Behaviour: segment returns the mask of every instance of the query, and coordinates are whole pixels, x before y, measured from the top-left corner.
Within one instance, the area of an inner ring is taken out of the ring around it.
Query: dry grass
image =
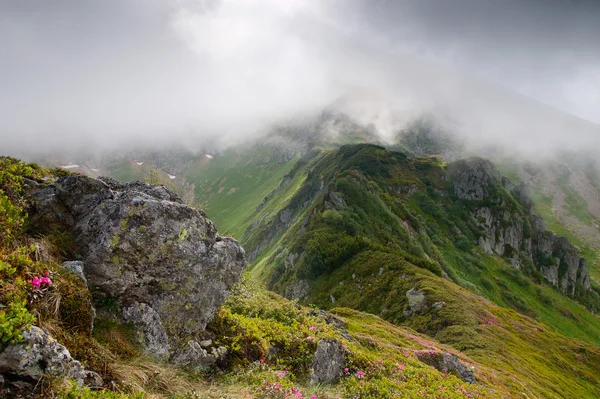
[[[140,357],[126,362],[116,362],[111,365],[119,384],[130,392],[145,392],[149,399],[163,399],[177,397],[187,398],[228,399],[247,398],[247,388],[239,385],[225,385],[203,381],[173,366],[158,364],[150,358]]]

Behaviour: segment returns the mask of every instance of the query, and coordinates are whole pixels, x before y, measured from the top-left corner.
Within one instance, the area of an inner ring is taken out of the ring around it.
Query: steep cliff
[[[481,230],[481,234],[478,239],[478,244],[487,254],[495,254],[506,257],[515,268],[519,269],[524,261],[532,261],[537,269],[542,273],[545,279],[565,294],[575,296],[590,289],[590,278],[587,263],[578,253],[577,249],[565,238],[548,231],[544,222],[535,212],[528,188],[523,185],[515,187],[506,180],[501,178],[500,174],[491,162],[478,158],[471,158],[452,163],[448,167],[448,179],[453,185],[453,193],[459,199],[467,202],[472,219]]]

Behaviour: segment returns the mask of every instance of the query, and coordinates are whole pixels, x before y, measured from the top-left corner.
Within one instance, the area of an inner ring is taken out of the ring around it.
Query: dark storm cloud
[[[69,145],[112,147],[128,144],[219,137],[224,143],[261,132],[266,124],[293,116],[310,114],[334,103],[366,123],[375,123],[383,136],[390,135],[404,123],[423,112],[436,112],[442,119],[449,115],[453,127],[472,137],[481,136],[496,140],[512,141],[525,147],[538,146],[541,137],[547,147],[573,142],[586,145],[597,132],[595,127],[505,91],[501,85],[583,118],[600,122],[600,50],[600,7],[597,1],[373,0],[60,0],[50,1],[0,0],[0,135],[5,152],[25,147],[54,148]]]

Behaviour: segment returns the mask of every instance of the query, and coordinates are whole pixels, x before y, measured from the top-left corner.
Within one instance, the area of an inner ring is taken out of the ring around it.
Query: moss
[[[185,227],[183,228],[182,228],[178,236],[178,240],[179,242],[183,242],[186,238],[188,234],[188,232]]]

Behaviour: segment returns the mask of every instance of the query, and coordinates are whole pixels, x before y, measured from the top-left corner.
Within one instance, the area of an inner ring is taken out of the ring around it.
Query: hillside
[[[395,398],[420,396],[501,398],[526,393],[530,398],[593,397],[599,395],[600,321],[584,307],[598,307],[597,290],[585,284],[585,270],[577,268],[574,281],[557,267],[558,281],[548,281],[540,271],[540,251],[531,249],[552,234],[535,228],[523,233],[536,216],[506,179],[501,179],[491,164],[479,160],[446,165],[440,158],[414,158],[373,145],[312,146],[312,150],[298,151],[282,162],[267,162],[250,177],[264,179],[264,184],[247,184],[243,192],[255,202],[243,212],[247,219],[231,224],[252,262],[246,275],[201,335],[228,354],[201,374],[156,361],[131,333],[129,325],[114,319],[97,319],[92,330],[69,315],[89,313],[86,303],[68,298],[89,298],[90,293],[67,272],[61,262],[72,259],[74,253],[67,235],[37,231],[21,232],[20,224],[8,227],[16,235],[4,241],[3,260],[10,269],[3,272],[3,304],[13,310],[1,313],[10,324],[3,324],[3,342],[18,342],[21,329],[30,323],[50,330],[85,367],[99,374],[108,390],[97,393],[51,379],[38,386],[39,394],[87,398],[99,395],[150,397],[275,398],[296,392],[320,398]],[[45,185],[66,174],[3,159],[4,221],[13,221],[16,213],[27,219],[29,199],[21,191],[35,181]],[[333,338],[344,345],[345,366],[339,384],[311,384],[319,344]],[[485,228],[469,214],[484,207],[496,218],[508,211],[523,224],[516,228],[522,235],[516,241],[511,238],[513,223],[494,222]],[[125,230],[136,213],[125,213],[126,224],[116,222],[118,232],[116,265],[135,264]],[[54,285],[34,302],[18,302],[32,295],[22,282],[48,269]],[[486,184],[461,191],[455,175],[463,176],[472,165]],[[22,245],[43,245],[48,255],[36,263],[25,260],[31,256]],[[563,242],[550,253],[566,262],[577,255],[576,250]],[[225,169],[210,165],[215,174],[250,169],[248,163],[224,163]],[[304,307],[263,289],[261,285],[303,303],[327,310],[330,314]],[[96,309],[113,312],[115,302],[94,301]],[[459,378],[470,379],[469,366],[474,366],[476,384],[467,384]],[[61,298],[57,313],[47,311],[57,297]],[[220,218],[236,220],[240,215],[222,211]],[[506,241],[506,245],[487,245],[492,237]],[[501,201],[490,201],[485,195],[500,196]],[[220,203],[217,189],[212,204]],[[124,190],[114,181],[112,190]],[[480,192],[475,202],[468,197]],[[234,200],[222,209],[235,207]],[[451,373],[439,372],[429,364]],[[179,237],[188,240],[188,232]]]

